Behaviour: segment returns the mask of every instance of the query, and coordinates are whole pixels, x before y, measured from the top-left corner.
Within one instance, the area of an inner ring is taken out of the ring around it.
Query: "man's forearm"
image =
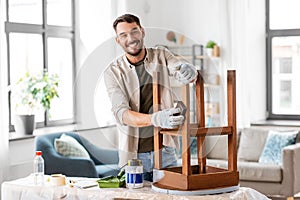
[[[151,114],[146,114],[133,111],[129,110],[128,110],[124,112],[122,117],[123,119],[123,123],[129,126],[138,127],[144,127],[152,125],[151,120]]]

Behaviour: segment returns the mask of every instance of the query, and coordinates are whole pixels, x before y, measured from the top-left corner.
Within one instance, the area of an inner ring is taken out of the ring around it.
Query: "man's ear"
[[[115,40],[117,44],[120,44],[120,41],[118,37],[115,37]]]
[[[143,27],[141,27],[141,30],[143,38],[145,37],[145,31]]]

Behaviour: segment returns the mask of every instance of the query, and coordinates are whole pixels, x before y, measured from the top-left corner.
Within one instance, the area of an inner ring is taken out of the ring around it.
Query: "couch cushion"
[[[282,170],[280,166],[278,165],[266,165],[255,162],[245,162],[242,161],[238,162],[238,168],[240,175],[240,179],[243,180],[247,180],[251,181],[251,180],[255,181],[259,181],[266,182],[264,181],[273,182],[281,182],[282,180]]]
[[[214,136],[207,136],[205,139],[205,147],[207,158],[218,159],[228,159],[228,135],[218,135]],[[237,147],[238,149],[240,135],[240,131],[238,131],[237,134]]]
[[[270,165],[265,164],[261,164],[257,162],[253,162],[239,161],[238,163],[239,179],[242,180],[252,181],[269,182],[281,182],[282,180],[282,170],[280,166],[281,165],[274,165],[270,164]],[[211,166],[215,166],[215,167],[227,169],[228,164],[228,160],[207,159],[207,165]]]
[[[56,138],[54,141],[54,145],[57,152],[62,155],[68,157],[79,157],[90,158],[88,153],[84,147],[74,138],[65,134],[62,134],[60,138]]]
[[[258,161],[262,151],[264,147],[265,142],[268,135],[269,130],[262,129],[256,128],[246,128],[242,130],[240,138],[240,142],[238,152],[238,160],[251,161]]]
[[[207,156],[207,158],[220,159],[228,159],[228,136],[226,135],[222,135],[224,136],[210,136],[205,138],[205,144]]]
[[[259,159],[260,164],[261,163],[278,164],[282,164],[282,149],[287,146],[296,143],[297,135],[298,135],[298,131],[289,131],[291,132],[285,131],[280,131],[282,132],[277,131],[273,131],[271,130],[268,135],[263,151]]]

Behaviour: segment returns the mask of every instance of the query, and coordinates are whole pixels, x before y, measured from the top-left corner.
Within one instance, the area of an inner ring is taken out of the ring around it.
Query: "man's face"
[[[144,29],[138,26],[135,22],[133,23],[122,22],[117,25],[116,30],[117,37],[116,38],[117,43],[122,47],[125,52],[133,56],[137,56],[142,50],[144,43],[143,39],[145,35],[144,30]]]

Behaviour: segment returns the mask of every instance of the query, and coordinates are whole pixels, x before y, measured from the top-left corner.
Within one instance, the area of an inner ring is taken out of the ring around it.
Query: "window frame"
[[[9,33],[19,33],[38,34],[42,36],[43,54],[43,69],[47,71],[49,70],[48,61],[48,37],[57,38],[70,39],[72,48],[72,72],[71,76],[73,87],[74,88],[75,73],[76,67],[76,51],[75,40],[76,36],[75,21],[76,17],[75,0],[71,0],[71,19],[72,21],[71,26],[65,26],[47,25],[47,0],[42,0],[42,24],[34,24],[14,22],[9,22],[9,0],[6,0],[6,13],[5,30],[7,49],[7,84],[10,85],[11,84],[10,75],[10,39]],[[44,121],[42,122],[36,123],[36,128],[49,127],[62,125],[75,124],[75,110],[76,106],[75,95],[75,90],[72,98],[73,108],[73,113],[72,118],[68,119],[58,120],[49,120],[47,111],[45,111],[44,116]],[[10,91],[8,94],[8,103],[9,107],[8,111],[9,123],[9,132],[14,132],[15,130],[12,124],[11,103],[10,99],[11,93]]]
[[[274,114],[273,111],[272,107],[273,103],[272,96],[273,96],[272,91],[272,60],[272,38],[277,37],[300,36],[300,29],[270,29],[270,1],[272,0],[266,0],[266,73],[267,95],[267,111],[266,116],[267,114],[267,120],[298,120],[300,119],[300,115],[278,114]]]

